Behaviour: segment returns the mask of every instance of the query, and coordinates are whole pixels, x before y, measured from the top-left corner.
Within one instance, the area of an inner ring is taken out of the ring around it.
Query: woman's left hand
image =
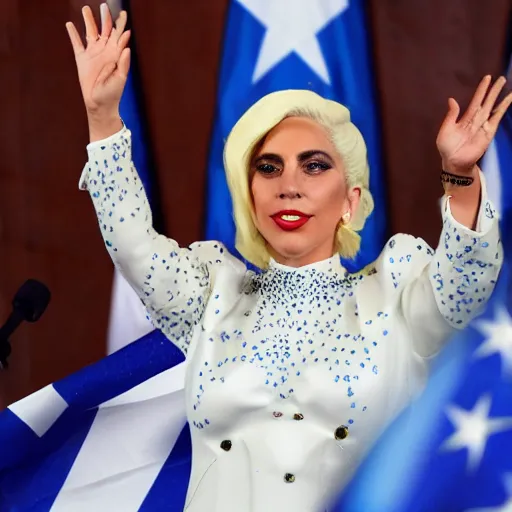
[[[436,143],[442,159],[443,170],[460,175],[467,176],[472,174],[479,159],[483,156],[495,134],[501,119],[512,102],[512,93],[508,94],[494,110],[494,106],[497,99],[507,80],[503,77],[498,78],[491,88],[491,76],[484,77],[478,86],[469,106],[461,118],[457,120],[461,109],[455,99],[449,97],[448,104],[448,112],[439,131]]]

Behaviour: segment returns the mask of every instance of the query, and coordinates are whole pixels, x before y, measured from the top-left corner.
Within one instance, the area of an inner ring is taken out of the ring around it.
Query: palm
[[[106,107],[116,107],[119,103],[126,80],[129,67],[129,51],[126,47],[130,36],[130,31],[124,32],[126,24],[126,12],[121,13],[115,27],[112,26],[112,18],[105,4],[102,13],[103,22],[101,35],[99,35],[90,7],[84,7],[83,14],[86,27],[87,48],[84,47],[76,29],[72,23],[67,24],[68,31],[74,50],[80,84],[86,108],[91,112]]]
[[[80,82],[84,96],[84,100],[89,103],[94,107],[99,107],[103,102],[108,102],[117,98],[119,90],[119,78],[113,77],[108,81],[103,81],[97,80],[101,72],[106,68],[114,70],[121,53],[116,46],[105,44],[100,40],[89,45],[90,50],[79,55],[76,60],[79,77]]]
[[[440,132],[440,136],[438,139],[438,146],[439,150],[443,155],[447,155],[447,159],[454,167],[466,168],[470,167],[472,163],[476,163],[483,155],[492,139],[492,135],[483,130],[473,131],[470,126],[453,123]]]
[[[498,106],[491,115],[498,96],[506,81],[503,77],[497,80],[489,91],[491,76],[486,76],[480,83],[468,108],[462,117],[458,120],[460,109],[456,101],[450,97],[449,104],[449,111],[440,129],[437,139],[437,147],[442,157],[445,170],[450,169],[460,173],[471,171],[485,152],[495,134],[501,118],[512,101],[512,94],[508,95]]]

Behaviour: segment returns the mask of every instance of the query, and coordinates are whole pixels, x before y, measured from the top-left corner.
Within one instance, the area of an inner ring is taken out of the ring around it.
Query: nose
[[[298,199],[302,197],[300,193],[295,191],[290,191],[292,190],[285,192],[281,192],[278,197],[280,198],[278,199]]]
[[[284,173],[280,178],[280,186],[277,194],[279,199],[298,199],[302,197],[302,194],[299,189],[298,184],[294,176],[290,173]]]

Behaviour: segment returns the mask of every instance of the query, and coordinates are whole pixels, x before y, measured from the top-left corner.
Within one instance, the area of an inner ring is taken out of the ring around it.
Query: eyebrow
[[[302,152],[298,155],[297,160],[301,163],[309,159],[314,156],[322,156],[327,159],[333,164],[334,162],[331,156],[327,152],[320,150],[314,149]],[[253,160],[253,165],[255,165],[262,161],[268,161],[276,163],[283,164],[283,159],[280,155],[273,153],[264,153]]]
[[[283,164],[283,160],[282,157],[277,154],[271,153],[265,153],[261,155],[260,155],[254,159],[253,164],[255,165],[264,160],[266,161],[270,161],[276,163]]]
[[[302,162],[314,156],[322,156],[329,160],[333,165],[334,162],[331,156],[327,153],[325,151],[314,149],[315,150],[311,150],[305,151],[303,152],[298,155],[298,162]]]

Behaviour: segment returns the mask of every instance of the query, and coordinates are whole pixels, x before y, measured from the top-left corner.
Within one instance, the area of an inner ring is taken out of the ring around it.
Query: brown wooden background
[[[0,375],[0,405],[5,405],[104,356],[112,267],[103,246],[88,195],[77,190],[78,179],[86,157],[87,129],[73,59],[64,25],[67,20],[80,21],[81,0],[0,0],[0,322],[8,315],[12,295],[24,280],[30,276],[46,282],[53,294],[51,306],[38,324],[22,326],[15,335],[10,371]],[[512,0],[369,0],[368,4],[380,106],[392,232],[409,232],[435,244],[440,225],[437,211],[439,159],[435,147],[435,136],[450,94],[466,104],[478,80],[485,74],[502,72],[508,24],[512,13]],[[132,20],[153,152],[158,176],[166,232],[184,245],[202,237],[202,229],[205,171],[216,93],[217,72],[227,0],[131,0]],[[187,154],[187,172],[176,172],[173,166],[180,155]],[[95,8],[101,2],[94,0],[89,4]]]

